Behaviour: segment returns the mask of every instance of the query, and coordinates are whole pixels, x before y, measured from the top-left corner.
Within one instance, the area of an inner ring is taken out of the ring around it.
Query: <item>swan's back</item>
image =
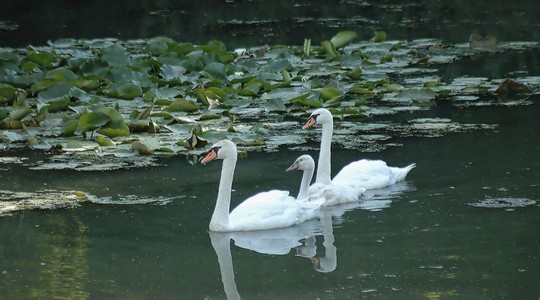
[[[342,185],[354,185],[369,189],[373,189],[382,188],[395,183],[404,179],[408,173],[415,165],[413,164],[403,168],[388,167],[384,161],[378,160],[369,160],[363,159],[351,163],[346,166],[336,175],[332,181],[333,184]]]
[[[300,203],[290,196],[288,191],[272,190],[266,192],[262,192],[250,197],[238,205],[230,214],[229,223],[230,229],[235,231],[258,230],[262,230],[288,227],[316,217],[318,213],[321,203]]]

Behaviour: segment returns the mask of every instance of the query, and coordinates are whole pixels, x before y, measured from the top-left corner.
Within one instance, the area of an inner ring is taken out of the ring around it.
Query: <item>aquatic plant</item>
[[[437,67],[454,63],[469,57],[496,52],[504,53],[538,48],[538,43],[530,42],[497,43],[484,47],[445,44],[438,40],[388,41],[386,32],[377,31],[370,40],[353,43],[359,36],[353,31],[343,31],[316,46],[307,38],[302,46],[270,46],[230,50],[220,41],[212,41],[203,45],[179,42],[166,37],[125,41],[114,39],[77,40],[71,39],[52,41],[45,46],[29,46],[24,49],[0,48],[0,138],[3,148],[27,147],[41,150],[67,152],[71,155],[109,157],[113,160],[139,154],[154,156],[183,153],[198,154],[203,152],[209,143],[228,138],[247,146],[271,151],[284,144],[296,144],[305,141],[295,133],[300,127],[284,121],[284,117],[305,118],[309,109],[327,107],[345,128],[370,131],[370,125],[365,123],[371,116],[429,109],[439,101],[447,101],[454,105],[504,105],[527,104],[526,97],[540,86],[540,77],[519,77],[512,80],[465,77],[444,79],[437,75]],[[427,123],[400,124],[406,134],[424,134]],[[365,140],[360,137],[353,144],[373,144],[373,139]],[[449,123],[437,123],[442,133],[450,128]],[[381,129],[382,141],[392,133]],[[351,142],[343,141],[342,146],[351,147]],[[475,126],[456,124],[463,129]],[[339,130],[335,139],[340,143]]]

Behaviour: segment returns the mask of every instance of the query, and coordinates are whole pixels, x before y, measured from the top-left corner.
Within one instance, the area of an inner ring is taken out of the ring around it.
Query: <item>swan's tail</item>
[[[407,175],[412,169],[416,167],[416,164],[414,163],[411,164],[405,167],[401,168],[394,167],[390,167],[391,170],[396,182],[404,180]]]

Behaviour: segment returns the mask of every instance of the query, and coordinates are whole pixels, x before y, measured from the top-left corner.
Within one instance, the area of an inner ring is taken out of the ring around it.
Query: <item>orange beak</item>
[[[316,119],[312,116],[311,116],[306,123],[302,128],[302,129],[306,129],[314,125],[315,123],[316,125]]]
[[[205,164],[217,158],[217,153],[218,149],[216,149],[212,148],[210,151],[201,161],[202,164]]]

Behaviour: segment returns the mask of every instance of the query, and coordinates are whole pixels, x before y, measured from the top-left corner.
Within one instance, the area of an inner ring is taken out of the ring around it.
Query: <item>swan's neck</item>
[[[225,292],[228,299],[241,299],[237,289],[235,281],[233,265],[231,252],[230,245],[230,235],[222,233],[210,232],[211,243],[215,251],[217,256],[220,269]]]
[[[323,268],[324,272],[330,272],[334,271],[337,267],[337,249],[334,244],[335,240],[333,232],[332,221],[331,216],[332,215],[328,214],[320,218],[323,226],[323,236],[324,238],[323,245],[325,249],[325,257],[320,259],[320,263],[322,268]]]
[[[320,152],[318,162],[316,179],[316,183],[331,184],[331,177],[330,173],[331,167],[331,143],[333,132],[333,122],[331,119],[330,122],[323,124],[322,129],[322,134],[320,146]]]
[[[218,195],[215,208],[210,223],[209,227],[211,231],[221,231],[229,227],[229,219],[230,205],[232,185],[234,172],[237,158],[235,157],[224,158],[223,162],[220,181],[219,186]]]
[[[302,179],[299,192],[297,196],[297,200],[301,200],[305,199],[309,197],[309,186],[311,182],[313,176],[314,168],[310,168],[305,170],[304,169]]]

